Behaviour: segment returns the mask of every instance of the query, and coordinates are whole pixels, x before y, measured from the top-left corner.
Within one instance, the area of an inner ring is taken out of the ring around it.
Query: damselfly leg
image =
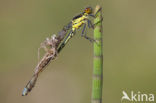
[[[87,36],[85,31],[86,29],[86,24],[84,24],[81,35],[83,37],[91,42],[92,42],[96,41],[92,38]],[[88,26],[90,25],[89,23]]]
[[[88,27],[94,29],[94,26],[92,22],[90,22],[92,21],[88,19],[87,21],[88,25]]]

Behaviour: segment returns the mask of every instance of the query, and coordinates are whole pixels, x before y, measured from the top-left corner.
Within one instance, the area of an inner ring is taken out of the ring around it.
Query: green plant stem
[[[94,38],[96,41],[94,44],[94,55],[93,66],[94,64],[93,73],[92,89],[92,98],[91,103],[102,103],[102,86],[103,82],[102,84],[103,78],[103,57],[102,42],[102,16],[101,12],[102,14],[101,8],[100,6],[96,6],[95,11],[96,15],[96,19],[95,17],[94,22],[95,26],[94,31]]]

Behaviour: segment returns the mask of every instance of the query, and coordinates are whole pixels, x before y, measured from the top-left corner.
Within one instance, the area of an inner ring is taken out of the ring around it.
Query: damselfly
[[[46,41],[41,44],[41,48],[45,48],[43,49],[47,52],[46,53],[38,64],[35,69],[34,76],[33,74],[32,78],[27,84],[23,91],[22,96],[24,96],[28,94],[32,89],[35,85],[37,79],[40,72],[44,70],[45,66],[47,66],[51,60],[55,59],[57,57],[57,53],[59,53],[69,40],[76,32],[76,30],[80,28],[83,24],[84,25],[81,36],[87,39],[92,42],[95,40],[87,36],[85,32],[86,27],[87,23],[89,28],[94,28],[94,26],[89,18],[89,16],[94,17],[95,17],[92,13],[92,9],[93,8],[89,7],[85,9],[84,12],[74,17],[70,23],[66,26],[59,32],[57,37],[55,36],[50,37],[52,38],[47,38]],[[67,31],[69,31],[67,30],[71,29],[68,35],[66,36]],[[49,50],[47,47],[48,45],[50,48]],[[65,35],[66,37],[65,39]],[[63,39],[63,43],[62,41]]]

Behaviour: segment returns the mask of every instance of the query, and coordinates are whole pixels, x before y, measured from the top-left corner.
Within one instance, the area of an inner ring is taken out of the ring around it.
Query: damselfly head
[[[88,8],[85,8],[84,12],[88,14],[91,14],[92,12],[92,8],[90,7],[86,7]]]

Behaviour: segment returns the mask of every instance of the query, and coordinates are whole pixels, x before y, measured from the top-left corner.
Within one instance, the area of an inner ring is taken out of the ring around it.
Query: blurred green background
[[[74,36],[60,54],[57,60],[51,62],[44,72],[39,77],[36,86],[28,96],[22,97],[21,94],[24,87],[31,77],[35,67],[37,64],[37,50],[40,45],[45,39],[53,34],[57,34],[59,30],[70,21],[72,17],[80,13],[85,7],[90,6],[95,7],[96,4],[100,4],[103,8],[103,18],[104,16],[103,25],[104,64],[103,97],[103,103],[121,103],[122,91],[124,90],[128,93],[133,90],[134,92],[149,93],[156,94],[156,84],[155,80],[156,76],[156,8],[156,0],[63,0],[0,0],[0,103],[90,103],[91,97],[92,78],[93,46],[90,42],[81,37],[79,32]],[[92,30],[88,30],[88,35],[92,37]]]

